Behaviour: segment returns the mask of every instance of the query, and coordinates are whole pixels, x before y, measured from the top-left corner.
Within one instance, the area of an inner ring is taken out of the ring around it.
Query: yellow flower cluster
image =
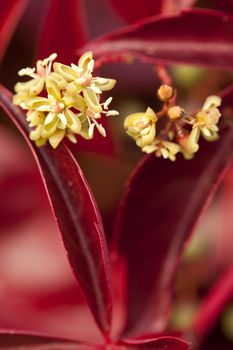
[[[193,115],[186,114],[185,110],[179,106],[175,105],[174,100],[174,91],[169,85],[161,85],[156,94],[160,100],[164,102],[163,109],[156,114],[149,106],[145,112],[135,113],[130,115],[125,119],[124,126],[127,134],[134,139],[143,152],[148,153],[155,153],[156,157],[161,157],[175,161],[178,152],[182,153],[186,159],[191,159],[199,148],[198,142],[201,134],[206,141],[214,141],[218,139],[218,123],[221,115],[218,108],[221,104],[221,98],[217,96],[211,96],[207,98],[201,110]],[[166,120],[157,128],[157,124],[161,118]],[[160,129],[158,134],[156,134],[156,128]]]
[[[100,103],[100,98],[103,91],[107,91],[112,89],[117,81],[99,77],[93,77],[94,61],[91,52],[87,52],[79,58],[78,65],[72,64],[70,66],[55,62],[57,55],[53,54],[46,59],[37,61],[35,68],[26,68],[19,71],[19,76],[27,76],[31,78],[28,82],[20,82],[15,85],[15,94],[12,102],[27,111],[27,119],[29,126],[33,128],[30,134],[30,139],[35,141],[38,146],[42,146],[48,141],[55,149],[66,136],[71,142],[76,143],[76,135],[80,135],[86,139],[92,139],[94,134],[94,127],[105,137],[106,133],[102,125],[97,122],[103,113],[107,116],[118,115],[117,111],[108,109],[110,103],[112,99],[111,97],[104,102]]]

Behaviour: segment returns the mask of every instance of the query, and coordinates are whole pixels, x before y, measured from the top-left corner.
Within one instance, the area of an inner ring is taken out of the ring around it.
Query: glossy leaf
[[[75,57],[75,49],[85,44],[87,38],[85,18],[85,14],[82,0],[65,0],[65,4],[63,0],[50,0],[48,3],[47,11],[39,38],[38,45],[38,49],[37,58],[43,58],[48,57],[51,53],[56,52],[59,57],[59,61],[63,63],[72,63]]]
[[[12,331],[8,331],[0,330],[0,349],[4,349],[4,350],[8,349],[31,350],[37,349],[46,350],[88,350],[95,349],[95,347],[90,345],[55,337],[51,337],[47,335],[26,333],[21,333]]]
[[[49,146],[38,148],[28,140],[28,127],[25,118],[25,114],[11,103],[11,96],[5,88],[1,87],[0,92],[0,104],[22,133],[34,154],[42,176],[56,220],[60,229],[65,247],[67,251],[68,257],[75,275],[97,322],[100,328],[106,333],[109,331],[111,320],[111,291],[109,285],[108,259],[104,234],[102,224],[95,201],[81,170],[69,151],[64,145],[60,145],[55,151]]]
[[[125,0],[124,2],[117,0],[108,0],[115,10],[126,22],[131,23],[135,22],[144,18],[162,14],[167,14],[179,12],[182,9],[192,6],[195,2],[195,0],[185,0],[179,1],[175,0],[164,0],[166,1],[158,0],[149,0],[143,1]]]
[[[213,327],[219,318],[220,315],[224,308],[233,298],[233,266],[230,266],[223,275],[216,283],[207,295],[203,301],[192,325],[191,330],[195,337],[199,338],[205,336]]]
[[[128,290],[128,319],[125,333],[134,334],[153,331],[155,332],[162,331],[166,326],[171,300],[173,283],[177,264],[185,243],[206,210],[210,201],[232,158],[233,152],[233,129],[229,128],[222,133],[219,141],[212,143],[204,142],[192,161],[186,161],[181,155],[174,163],[157,158],[153,155],[145,157],[136,169],[126,187],[126,191],[117,215],[115,236],[119,236],[119,248],[127,260],[129,285]]]
[[[131,339],[123,340],[121,344],[126,346],[127,349],[132,350],[159,350],[163,349],[170,350],[185,350],[189,349],[189,344],[181,339],[170,336],[160,336],[162,337],[150,338]]]
[[[10,39],[13,34],[16,27],[20,19],[29,0],[0,0],[0,55],[0,61],[1,61],[5,52]]]
[[[114,56],[120,57],[125,56],[136,58],[155,64],[161,63],[170,64],[188,64],[217,67],[224,69],[233,69],[233,18],[229,15],[214,11],[201,9],[185,10],[179,15],[164,17],[153,17],[146,19],[126,28],[98,38],[88,43],[82,50],[88,49],[93,51],[96,56],[104,56],[106,60],[113,60]]]

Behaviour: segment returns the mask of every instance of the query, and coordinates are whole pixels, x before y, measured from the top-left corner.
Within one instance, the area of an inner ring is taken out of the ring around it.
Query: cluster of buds
[[[163,103],[163,108],[156,113],[148,106],[146,112],[135,113],[130,115],[125,119],[124,126],[127,134],[134,139],[143,152],[150,153],[155,153],[156,157],[161,157],[175,161],[177,153],[181,152],[186,159],[191,159],[198,150],[199,146],[198,142],[201,134],[206,141],[214,141],[218,139],[218,123],[221,115],[218,108],[222,102],[219,96],[209,96],[206,100],[201,110],[191,115],[187,114],[184,109],[175,104],[176,93],[172,87],[167,85],[161,85],[157,91],[157,96]]]
[[[100,103],[100,98],[103,91],[107,91],[112,89],[116,82],[116,80],[97,77],[93,77],[94,61],[91,52],[87,52],[80,57],[78,65],[72,64],[70,66],[54,62],[58,54],[52,54],[46,59],[37,61],[36,68],[29,68],[21,69],[18,74],[21,76],[27,76],[31,78],[28,82],[18,82],[15,87],[15,94],[13,98],[13,103],[26,110],[27,120],[32,129],[30,133],[30,139],[35,141],[38,146],[42,146],[48,141],[55,149],[66,136],[73,143],[77,143],[76,135],[80,135],[86,139],[92,139],[95,127],[103,136],[107,135],[102,125],[97,122],[104,113],[107,116],[114,115],[118,115],[117,111],[108,109],[110,103],[112,99],[111,97],[104,102]]]

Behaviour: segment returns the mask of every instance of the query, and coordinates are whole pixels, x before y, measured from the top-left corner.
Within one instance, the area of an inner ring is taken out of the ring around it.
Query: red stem
[[[156,69],[158,76],[162,83],[170,86],[173,86],[172,78],[171,77],[166,67],[167,66],[161,65],[156,65]]]
[[[233,265],[228,267],[221,278],[219,279],[207,295],[201,305],[199,311],[196,316],[192,326],[192,333],[199,338],[204,337],[213,326],[221,313],[224,307],[233,297]]]

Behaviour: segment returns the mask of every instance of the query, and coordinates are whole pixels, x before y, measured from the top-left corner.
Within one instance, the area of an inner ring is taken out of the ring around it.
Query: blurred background
[[[21,136],[1,110],[0,112],[0,277],[0,328],[6,328],[39,330],[84,339],[99,339],[100,336],[82,299],[77,291],[76,282],[69,267],[59,233],[53,218],[37,168],[32,156]],[[115,211],[119,203],[126,180],[137,163],[143,156],[132,140],[125,133],[123,127],[124,118],[131,113],[143,111],[149,106],[156,110],[161,107],[156,97],[156,88],[161,85],[153,65],[136,62],[126,63],[116,63],[102,67],[98,75],[116,79],[118,83],[112,93],[113,99],[112,107],[120,112],[119,117],[109,117],[108,121],[113,152],[103,148],[102,153],[95,150],[95,141],[89,146],[80,148],[72,146],[73,151],[81,166],[90,184],[102,214],[108,242],[110,247]],[[232,264],[233,251],[231,222],[233,203],[233,166],[226,176],[217,194],[215,199],[191,244],[184,255],[177,280],[176,303],[171,321],[173,327],[186,327],[197,307],[199,300],[227,266]],[[1,82],[12,91],[18,79],[17,73],[20,68],[32,65],[35,59],[35,53],[49,0],[31,0],[28,5],[17,27],[0,67]],[[217,93],[232,82],[232,73],[189,66],[172,66],[169,70],[178,92],[178,102],[190,112],[201,107],[207,96]],[[83,4],[83,19],[90,39],[124,26],[128,24],[117,14],[106,0],[85,0]],[[214,349],[232,349],[233,341],[233,302],[225,308],[207,343]],[[195,6],[210,7],[225,6],[219,1],[199,1]],[[115,278],[116,300],[119,296],[118,277]],[[120,320],[122,312],[119,308],[116,312]],[[90,323],[93,323],[93,329],[90,333]]]

